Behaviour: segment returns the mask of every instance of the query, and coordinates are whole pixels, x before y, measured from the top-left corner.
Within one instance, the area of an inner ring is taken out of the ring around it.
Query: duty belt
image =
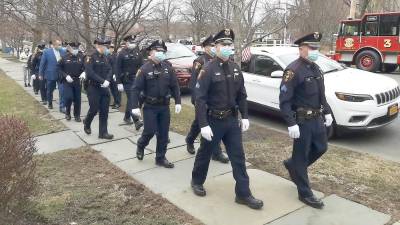
[[[160,97],[162,98],[156,97],[151,97],[147,96],[145,97],[144,98],[144,102],[151,105],[169,105],[170,101],[169,102],[170,98],[168,97]]]
[[[298,108],[296,111],[296,116],[298,120],[308,120],[313,119],[318,117],[322,114],[322,110],[321,109],[303,108]]]
[[[208,115],[213,118],[221,120],[228,118],[230,116],[235,115],[236,111],[236,110],[229,109],[225,110],[209,109],[208,111]]]

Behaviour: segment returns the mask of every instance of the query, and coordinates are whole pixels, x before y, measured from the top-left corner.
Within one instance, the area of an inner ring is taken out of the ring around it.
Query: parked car
[[[342,133],[344,131],[361,131],[375,129],[382,127],[389,124],[398,117],[399,106],[400,102],[400,90],[398,84],[394,79],[380,75],[356,69],[346,67],[327,57],[321,54],[319,58],[316,62],[322,70],[324,74],[324,80],[326,88],[326,97],[331,108],[334,119],[333,127],[329,128],[329,136]],[[264,108],[279,112],[279,99],[280,85],[284,70],[288,65],[299,57],[298,48],[294,47],[252,47],[251,52],[252,56],[249,62],[242,65],[246,88],[248,96],[248,101]]]
[[[189,84],[193,63],[193,61],[197,58],[195,54],[186,47],[184,45],[177,43],[166,43],[167,49],[166,56],[167,60],[171,63],[174,70],[177,76],[181,90],[188,90],[189,86]]]

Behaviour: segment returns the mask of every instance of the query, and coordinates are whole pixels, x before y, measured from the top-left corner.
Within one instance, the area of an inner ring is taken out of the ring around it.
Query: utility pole
[[[356,15],[357,1],[358,0],[351,0],[350,11],[349,18],[355,19]]]
[[[287,2],[285,2],[284,5],[284,40],[283,44],[286,45],[287,41]]]

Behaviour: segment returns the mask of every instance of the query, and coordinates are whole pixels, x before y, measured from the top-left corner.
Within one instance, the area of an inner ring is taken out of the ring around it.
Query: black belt
[[[303,108],[298,108],[296,111],[296,116],[298,120],[308,120],[320,117],[322,114],[322,113],[321,109]]]
[[[145,98],[144,96],[144,102],[150,105],[169,105],[170,101],[170,98],[168,97],[150,97],[146,96]]]
[[[236,110],[230,109],[225,110],[209,109],[208,111],[208,115],[212,118],[222,120],[228,118],[228,117],[236,115]]]

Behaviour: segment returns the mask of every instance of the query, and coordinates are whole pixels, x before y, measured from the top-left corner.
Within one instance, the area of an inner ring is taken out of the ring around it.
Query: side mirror
[[[337,33],[332,35],[335,37],[338,37],[338,34]]]
[[[271,77],[274,78],[279,78],[283,77],[283,74],[284,72],[280,70],[276,71],[275,71],[271,73]]]

